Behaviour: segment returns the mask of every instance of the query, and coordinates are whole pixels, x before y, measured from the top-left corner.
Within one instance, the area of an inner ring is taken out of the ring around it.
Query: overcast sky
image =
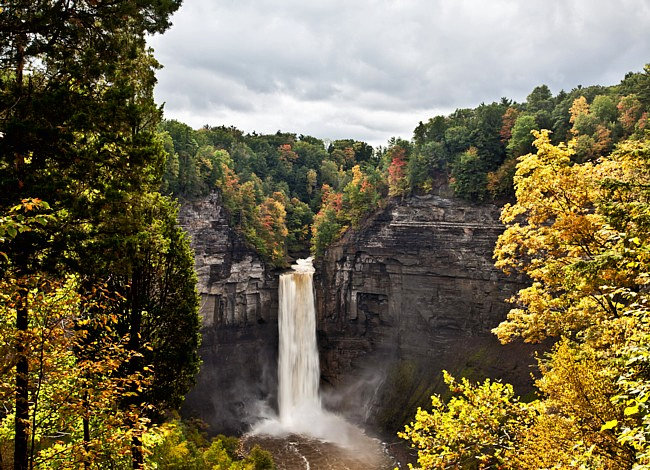
[[[248,0],[187,0],[174,16],[172,29],[149,40],[164,68],[158,72],[156,101],[165,103],[165,117],[177,119],[197,128],[206,125],[233,125],[247,132],[271,133],[280,130],[330,139],[352,138],[383,146],[392,135],[410,139],[417,122],[462,107],[470,107],[508,97],[522,102],[535,85],[546,83],[554,93],[580,85],[617,84],[627,71],[640,71],[650,60],[650,0]]]

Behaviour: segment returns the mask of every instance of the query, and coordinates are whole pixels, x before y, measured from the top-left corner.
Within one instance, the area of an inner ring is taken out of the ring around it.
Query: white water
[[[357,447],[361,441],[369,440],[363,431],[349,423],[345,419],[322,408],[319,393],[320,370],[316,336],[316,318],[314,302],[313,277],[314,270],[311,258],[300,260],[293,267],[293,271],[280,276],[279,291],[279,318],[278,403],[279,415],[268,417],[254,427],[250,434],[278,436],[293,434],[303,435],[347,447]]]
[[[314,303],[313,276],[314,270],[310,258],[296,262],[293,272],[281,275],[279,281],[279,349],[278,372],[279,385],[278,392],[279,418],[281,423],[290,427],[295,419],[306,413],[322,411],[318,393],[320,376],[319,361],[316,338],[316,319]]]
[[[368,437],[364,432],[341,417],[322,408],[319,392],[320,371],[316,335],[316,318],[313,282],[314,268],[310,257],[292,266],[293,271],[280,276],[279,287],[279,303],[278,414],[266,418],[256,425],[244,438],[243,442],[250,447],[256,443],[271,451],[279,469],[294,469],[298,466],[307,468],[349,469],[394,468],[386,458],[379,441]]]

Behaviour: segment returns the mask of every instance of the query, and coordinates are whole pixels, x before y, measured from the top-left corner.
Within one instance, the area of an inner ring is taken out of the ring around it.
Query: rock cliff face
[[[496,206],[477,206],[435,195],[392,202],[330,248],[317,266],[315,285],[317,300],[317,329],[325,404],[359,421],[392,432],[413,417],[417,405],[428,405],[431,393],[445,391],[440,372],[443,368],[479,381],[486,376],[501,378],[514,384],[521,395],[530,389],[531,348],[520,345],[502,347],[489,331],[505,318],[509,306],[503,301],[521,286],[518,280],[508,278],[493,266],[492,253],[496,239],[502,230]],[[228,224],[228,217],[215,194],[205,199],[183,205],[178,218],[191,237],[195,252],[203,322],[202,367],[195,389],[188,395],[183,411],[186,416],[198,416],[209,423],[213,432],[242,432],[259,414],[258,404],[264,400],[274,407],[277,384],[277,296],[278,272],[271,270]]]
[[[520,394],[530,390],[530,368],[532,348],[521,345],[502,347],[489,331],[505,319],[509,306],[503,301],[521,287],[521,280],[508,278],[493,266],[492,254],[497,237],[503,231],[497,206],[478,206],[436,196],[424,196],[392,201],[355,231],[350,231],[327,251],[317,268],[318,337],[321,354],[322,379],[327,388],[326,403],[361,421],[366,421],[392,432],[413,416],[417,405],[427,405],[432,392],[444,392],[440,371],[444,369],[478,380],[490,376],[514,383]]]
[[[255,418],[258,403],[275,395],[277,387],[277,357],[278,343],[277,320],[277,275],[259,256],[228,223],[229,216],[221,206],[218,195],[214,194],[204,199],[182,204],[178,220],[191,237],[191,244],[195,252],[198,289],[201,299],[202,334],[203,338],[200,352],[203,362],[195,387],[188,395],[182,411],[187,416],[198,416],[209,424],[214,431],[235,433],[245,430],[249,421]]]

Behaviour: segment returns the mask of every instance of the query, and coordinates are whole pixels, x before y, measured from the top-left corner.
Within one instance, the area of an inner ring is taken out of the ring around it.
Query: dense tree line
[[[278,132],[271,135],[245,134],[234,128],[207,126],[196,131],[178,121],[164,121],[161,126],[162,139],[168,152],[163,191],[181,198],[195,198],[219,189],[225,207],[229,210],[232,225],[238,228],[261,254],[278,266],[286,265],[288,254],[300,255],[308,252],[311,242],[317,254],[346,227],[358,223],[362,215],[377,207],[382,179],[372,147],[365,143],[351,140],[340,140],[327,143],[312,137]],[[336,206],[332,223],[320,230],[325,218],[320,210],[329,204]],[[333,202],[337,198],[341,200],[338,205]]]
[[[17,0],[1,4],[0,24],[0,308],[2,363],[0,370],[0,467],[5,468],[142,468],[147,451],[143,438],[168,410],[176,409],[191,385],[198,368],[199,319],[193,259],[186,237],[176,222],[177,204],[159,192],[166,156],[156,128],[162,113],[152,100],[157,64],[145,42],[145,35],[164,32],[180,0],[150,1],[119,0],[108,2]]]
[[[232,224],[240,229],[258,251],[279,266],[286,264],[287,255],[305,254],[309,245],[317,257],[349,227],[357,226],[364,216],[383,204],[386,198],[426,193],[450,186],[456,196],[472,201],[507,202],[514,197],[513,177],[518,158],[533,150],[533,130],[548,129],[553,143],[575,140],[575,162],[593,161],[609,153],[619,141],[642,134],[648,125],[650,68],[640,73],[630,73],[616,86],[577,87],[569,92],[560,91],[555,97],[546,85],[536,87],[522,104],[507,99],[469,109],[459,109],[447,116],[436,116],[415,127],[412,142],[392,137],[385,147],[374,149],[363,142],[342,140],[327,143],[312,137],[278,132],[271,135],[245,134],[235,128],[207,126],[196,131],[177,121],[165,121],[161,127],[162,139],[168,152],[163,191],[179,197],[192,198],[219,189],[232,218]]]
[[[409,184],[411,191],[428,191],[442,173],[444,181],[449,181],[457,196],[475,201],[510,200],[514,194],[512,181],[517,158],[532,151],[533,137],[530,131],[545,129],[551,131],[552,142],[557,143],[576,139],[574,160],[579,161],[591,161],[609,153],[616,143],[633,135],[641,135],[648,125],[650,70],[647,65],[643,73],[628,73],[619,85],[608,87],[598,86],[578,87],[568,92],[561,91],[554,97],[546,85],[536,87],[528,96],[525,103],[517,103],[507,99],[472,109],[460,109],[448,116],[437,116],[416,127],[413,140],[414,146],[413,156],[409,162]]]

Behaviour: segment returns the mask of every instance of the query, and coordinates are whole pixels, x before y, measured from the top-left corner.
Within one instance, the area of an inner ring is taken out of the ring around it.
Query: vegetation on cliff
[[[487,382],[477,386],[447,378],[453,397],[447,404],[434,395],[432,411],[419,410],[414,422],[401,434],[417,447],[421,468],[569,468],[650,468],[650,426],[648,403],[650,384],[648,373],[650,314],[648,284],[650,236],[650,135],[641,133],[618,144],[610,154],[585,162],[579,138],[555,146],[548,131],[534,132],[534,152],[519,158],[514,179],[517,202],[505,206],[501,215],[506,228],[495,248],[496,263],[502,270],[526,274],[531,283],[511,300],[514,306],[507,319],[493,331],[503,343],[518,340],[537,342],[551,337],[556,340],[550,352],[539,360],[538,399],[526,404],[517,401],[509,386]]]
[[[376,149],[355,140],[323,141],[312,137],[278,132],[271,135],[245,134],[235,128],[206,126],[198,131],[176,121],[164,121],[161,130],[168,154],[163,190],[176,196],[190,198],[204,195],[217,188],[222,194],[224,205],[230,210],[233,224],[261,254],[280,267],[286,263],[286,255],[305,253],[309,247],[317,257],[348,228],[357,226],[363,217],[380,206],[385,198],[429,192],[449,184],[456,196],[472,201],[510,201],[514,196],[513,178],[518,158],[533,150],[533,130],[548,129],[554,144],[574,139],[573,162],[593,161],[607,154],[622,140],[641,136],[648,125],[650,69],[647,65],[643,73],[629,73],[618,85],[581,87],[553,96],[547,86],[536,87],[522,104],[507,99],[469,109],[459,109],[447,116],[436,116],[415,127],[412,141],[393,138],[383,147]]]

